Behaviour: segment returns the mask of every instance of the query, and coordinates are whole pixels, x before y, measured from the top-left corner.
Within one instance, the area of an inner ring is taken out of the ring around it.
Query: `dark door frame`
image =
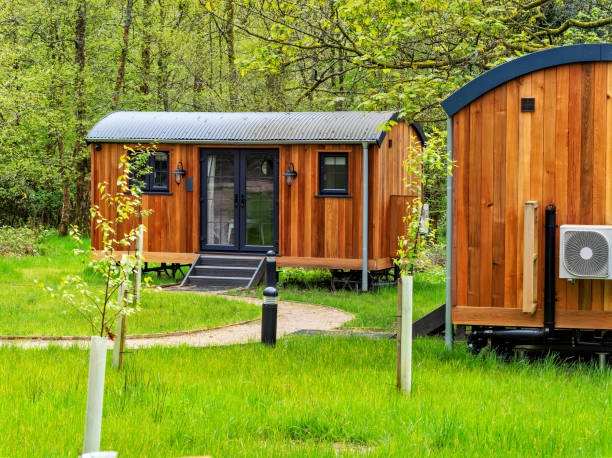
[[[278,252],[278,220],[279,152],[278,148],[211,148],[201,147],[200,152],[200,207],[201,211],[200,230],[200,249],[202,253],[212,252],[217,253],[221,252],[232,253],[265,253],[271,249]],[[262,156],[262,164],[265,155],[271,155],[272,163],[265,166],[272,166],[272,170],[267,172],[273,179],[273,209],[272,213],[273,241],[272,245],[247,245],[246,240],[246,208],[248,204],[246,194],[246,186],[247,178],[246,174],[247,158],[259,155]],[[207,244],[209,226],[208,203],[208,158],[209,154],[233,155],[234,159],[233,181],[234,185],[234,212],[231,224],[234,232],[233,243],[229,243],[229,219],[227,229],[223,225],[223,230],[228,232],[227,243]]]

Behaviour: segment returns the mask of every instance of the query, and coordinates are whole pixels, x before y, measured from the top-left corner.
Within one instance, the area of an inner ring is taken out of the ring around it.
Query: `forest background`
[[[610,41],[612,33],[612,4],[607,0],[286,0],[5,0],[0,2],[0,226],[36,225],[55,226],[64,235],[71,224],[89,228],[90,161],[85,136],[94,123],[113,110],[176,111],[283,111],[398,110],[407,121],[421,122],[426,131],[443,136],[445,118],[438,102],[487,69],[521,55],[557,45]],[[440,176],[435,173],[427,192],[435,207],[444,208]]]

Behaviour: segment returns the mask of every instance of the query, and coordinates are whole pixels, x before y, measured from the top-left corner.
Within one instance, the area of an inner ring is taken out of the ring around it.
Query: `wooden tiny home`
[[[554,325],[558,329],[612,330],[612,280],[576,277],[571,279],[559,278],[562,225],[581,225],[584,230],[601,225],[612,225],[612,66],[612,44],[596,44],[555,48],[524,56],[493,69],[477,78],[445,100],[442,105],[449,117],[450,146],[456,166],[453,172],[449,235],[451,245],[450,284],[447,303],[451,304],[452,324],[491,327],[542,328],[545,305],[545,208],[556,208],[556,224],[553,285]],[[590,261],[591,253],[587,250],[579,253],[585,262]]]
[[[157,149],[150,162],[154,169],[145,186],[144,207],[154,210],[145,223],[147,231],[144,243],[145,259],[151,262],[192,263],[198,254],[265,254],[270,248],[278,252],[277,265],[285,266],[376,271],[392,268],[397,238],[405,230],[401,217],[408,199],[403,165],[410,147],[421,145],[423,138],[419,127],[398,121],[396,112],[249,113],[115,112],[100,120],[86,136],[91,148],[92,187],[103,181],[114,182],[120,157],[124,152],[124,145],[135,147],[157,142]],[[185,171],[181,184],[175,183],[173,171],[179,168]],[[99,249],[99,235],[92,230],[92,246]],[[92,204],[98,204],[98,193],[94,190]]]

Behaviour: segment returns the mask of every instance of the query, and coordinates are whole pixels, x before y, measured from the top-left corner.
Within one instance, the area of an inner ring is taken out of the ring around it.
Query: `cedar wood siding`
[[[338,145],[334,144],[238,145],[158,144],[158,151],[170,151],[169,164],[171,170],[181,160],[188,175],[193,181],[193,192],[186,192],[185,178],[179,187],[170,176],[170,195],[144,194],[143,207],[154,212],[143,221],[147,229],[144,242],[145,259],[150,262],[169,262],[192,263],[200,249],[200,148],[222,148],[275,149],[279,151],[279,216],[278,265],[361,270],[362,222],[362,198],[363,148],[361,144]],[[369,144],[369,214],[369,238],[368,269],[375,270],[392,267],[391,257],[395,252],[395,242],[403,227],[391,227],[391,220],[398,224],[397,210],[390,212],[392,196],[404,196],[407,192],[403,182],[406,174],[402,165],[407,156],[410,141],[421,141],[418,132],[409,124],[400,121],[386,135],[381,146]],[[318,197],[318,152],[349,152],[349,197]],[[111,183],[110,190],[114,191],[120,157],[124,152],[123,143],[101,143],[102,149],[98,152],[91,144],[92,170],[92,204],[100,204],[100,195],[96,184],[105,181]],[[288,166],[289,162],[293,162],[298,175],[293,185],[288,188],[282,175]],[[100,249],[100,234],[92,228],[92,247]]]
[[[281,181],[279,188],[279,251],[283,256],[276,259],[280,266],[301,266],[361,270],[362,232],[362,205],[363,147],[359,145],[292,145],[280,151],[280,168],[283,172],[292,161],[299,175],[290,189]],[[368,268],[373,271],[392,267],[392,258],[395,254],[397,235],[402,232],[403,222],[399,219],[399,226],[391,227],[391,220],[398,224],[397,211],[392,212],[392,196],[406,196],[407,190],[405,185],[406,173],[402,163],[408,158],[408,147],[413,143],[420,145],[419,135],[411,125],[400,121],[386,136],[381,146],[369,145],[369,239]],[[347,197],[319,197],[318,192],[318,162],[319,152],[347,152],[349,159],[349,193]]]
[[[169,182],[170,194],[143,194],[143,208],[153,210],[152,214],[142,220],[146,228],[143,250],[148,262],[169,262],[192,263],[195,258],[194,253],[199,250],[199,214],[199,192],[195,192],[199,178],[199,148],[186,144],[158,144],[157,151],[169,151],[169,165],[171,169],[181,160],[189,178],[193,177],[194,192],[185,192],[185,181],[180,185],[176,184],[171,176]],[[116,192],[116,178],[120,172],[118,168],[121,155],[125,153],[123,144],[115,143],[103,143],[101,151],[96,151],[93,144],[91,149],[92,159],[92,205],[100,205],[100,194],[97,188],[99,182],[109,182],[109,192]],[[92,225],[91,237],[93,249],[101,249],[101,235]],[[122,234],[127,228],[120,226],[117,233]],[[110,216],[109,210],[105,210],[105,215]]]
[[[544,211],[549,203],[557,207],[556,224],[612,225],[612,131],[612,63],[601,61],[557,65],[531,72],[506,82],[485,93],[452,115],[454,172],[453,187],[451,298],[454,324],[517,326],[541,326],[543,319],[544,239]],[[612,281],[596,280],[578,280],[572,283],[556,278],[556,327],[563,328],[612,329]],[[522,314],[523,266],[523,205],[530,200],[538,201],[538,246],[538,307],[535,315]],[[521,98],[535,98],[535,113],[521,112]],[[555,276],[558,276],[558,235],[557,231]]]

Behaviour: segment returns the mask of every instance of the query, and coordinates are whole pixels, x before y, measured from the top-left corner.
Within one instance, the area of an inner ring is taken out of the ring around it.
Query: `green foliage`
[[[517,55],[554,45],[584,42],[609,41],[612,12],[608,1],[594,0],[584,3],[549,0],[534,2],[519,2],[467,0],[426,0],[422,1],[348,0],[331,3],[325,0],[308,0],[269,2],[262,0],[237,2],[254,16],[252,24],[242,29],[260,43],[259,47],[239,61],[244,72],[293,72],[301,77],[292,85],[286,84],[286,93],[298,93],[299,99],[330,108],[397,109],[408,119],[443,120],[439,101],[483,71]]]
[[[305,287],[309,288],[322,287],[328,287],[331,279],[331,274],[329,270],[317,269],[293,268],[283,268],[279,270],[278,279],[278,283],[279,287]]]
[[[17,228],[6,226],[0,226],[0,256],[5,257],[19,257],[40,254],[41,248],[41,243],[47,233],[44,229],[23,227]]]
[[[425,208],[423,196],[423,189],[436,190],[440,188],[442,180],[452,173],[453,164],[448,155],[446,148],[446,133],[434,129],[423,147],[417,143],[410,147],[408,156],[403,165],[409,178],[405,184],[407,194],[416,196],[408,203],[404,220],[408,232],[398,238],[397,258],[393,261],[400,270],[402,275],[413,275],[416,266],[423,263],[423,255],[425,248],[435,242],[436,230],[431,224],[430,214],[423,211],[430,208],[430,202]],[[446,202],[445,195],[435,195],[433,199],[431,191],[428,196],[435,213],[438,218]],[[436,221],[437,228],[439,221]]]
[[[15,226],[29,223],[53,226],[57,225],[59,212],[61,205],[61,191],[47,167],[43,164],[32,161],[26,158],[8,157],[3,156],[0,150],[0,223]]]
[[[100,258],[90,264],[95,273],[104,279],[104,287],[91,286],[80,275],[67,275],[62,281],[57,293],[63,301],[73,307],[90,325],[92,331],[101,337],[110,332],[118,314],[129,315],[137,311],[140,305],[139,277],[143,261],[139,253],[123,255],[119,263],[115,253],[118,250],[127,250],[135,244],[143,230],[142,219],[151,212],[142,209],[142,191],[140,187],[144,177],[149,171],[146,164],[154,146],[137,150],[126,148],[128,152],[121,157],[119,167],[124,172],[117,177],[116,187],[111,188],[109,182],[98,183],[102,206],[97,205],[91,208],[91,214],[96,230],[100,232],[101,241]],[[81,242],[81,236],[77,227],[72,226],[71,235],[77,242]],[[53,288],[46,287],[49,292],[54,294]]]

